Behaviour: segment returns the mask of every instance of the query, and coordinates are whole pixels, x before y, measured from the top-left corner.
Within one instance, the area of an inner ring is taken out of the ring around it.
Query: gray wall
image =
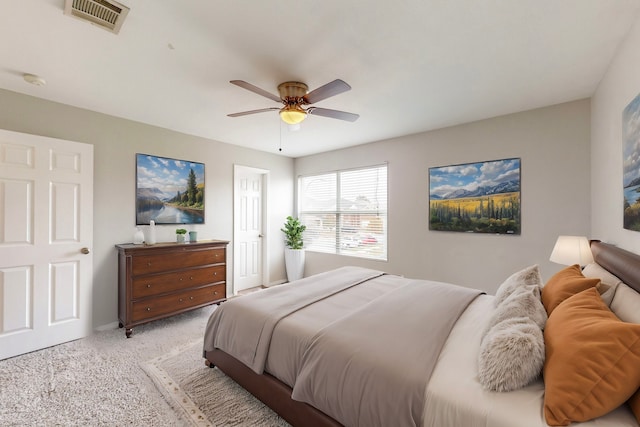
[[[348,264],[365,266],[411,277],[445,281],[471,287],[478,287],[492,293],[506,277],[517,270],[535,263],[540,264],[544,280],[563,267],[547,261],[558,234],[590,236],[590,100],[572,102],[438,130],[296,159],[295,166],[296,176],[345,168],[388,162],[389,198],[388,226],[389,232],[388,262],[362,260],[355,258],[307,252],[305,275]],[[428,167],[510,158],[521,157],[522,231],[521,236],[505,236],[428,231]]]
[[[215,238],[231,241],[233,236],[233,165],[237,164],[270,170],[270,182],[268,212],[269,222],[268,239],[270,282],[278,282],[285,278],[283,255],[284,246],[279,229],[285,217],[293,211],[293,159],[187,135],[7,91],[0,90],[0,128],[27,133],[87,143],[94,145],[94,236],[93,325],[97,327],[115,322],[117,318],[117,259],[114,244],[131,242],[135,226],[135,153],[144,153],[205,163],[205,187],[206,213],[205,224],[192,227],[202,240]],[[175,225],[158,226],[157,241],[175,241]],[[228,249],[230,279],[233,249],[231,244]]]
[[[640,56],[637,51],[640,44],[640,17],[626,40],[620,48],[592,99],[592,151],[591,155],[592,167],[591,183],[592,193],[592,237],[614,244],[633,252],[640,253],[640,233],[623,229],[623,203],[622,178],[623,170],[622,113],[625,108],[640,92]]]
[[[583,100],[495,118],[425,133],[387,140],[294,160],[178,133],[5,91],[0,91],[0,128],[94,144],[95,155],[94,210],[94,326],[104,325],[116,320],[116,254],[113,244],[131,241],[134,224],[135,153],[139,152],[206,162],[207,223],[196,228],[201,238],[233,239],[233,164],[239,164],[270,170],[269,253],[270,282],[276,282],[284,278],[280,227],[283,219],[294,210],[294,176],[389,162],[389,261],[383,262],[308,252],[305,276],[347,264],[367,266],[411,277],[447,281],[492,292],[512,272],[534,263],[540,264],[545,279],[562,267],[547,261],[556,238],[560,234],[591,235],[590,144],[590,101]],[[428,231],[428,167],[499,159],[519,156],[522,160],[522,235],[503,236]],[[159,229],[158,240],[172,240],[174,226]]]

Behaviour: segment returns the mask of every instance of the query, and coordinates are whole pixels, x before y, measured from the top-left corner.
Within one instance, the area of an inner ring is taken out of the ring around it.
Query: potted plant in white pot
[[[185,229],[179,228],[181,229],[176,229],[176,238],[178,243],[184,243],[185,241],[185,235],[187,232],[187,230]]]
[[[299,220],[290,216],[288,216],[283,228],[281,230],[286,236],[285,242],[286,246],[285,251],[285,264],[287,276],[289,282],[302,278],[304,272],[305,252],[303,248],[303,238],[302,234],[305,230],[306,226],[301,224]]]

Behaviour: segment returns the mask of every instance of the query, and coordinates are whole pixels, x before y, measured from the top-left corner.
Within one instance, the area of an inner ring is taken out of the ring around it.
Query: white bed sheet
[[[540,379],[521,390],[505,393],[484,391],[478,381],[477,368],[477,360],[480,346],[481,334],[485,327],[493,310],[493,296],[481,295],[471,304],[458,320],[442,350],[426,391],[426,401],[424,413],[424,427],[461,427],[547,427],[543,412],[544,383]],[[639,426],[627,405],[623,405],[614,411],[600,418],[584,423],[575,423],[570,426],[613,427]]]

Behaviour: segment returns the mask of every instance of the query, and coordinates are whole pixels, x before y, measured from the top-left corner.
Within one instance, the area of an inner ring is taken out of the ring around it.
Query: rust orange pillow
[[[547,322],[544,334],[546,349],[546,358],[543,371],[545,385],[544,412],[547,423],[551,426],[565,426],[573,422],[583,422],[606,414],[627,401],[640,388],[640,325],[622,322],[610,310],[602,300],[596,288],[592,287],[565,300],[552,313]]]
[[[580,292],[592,287],[596,287],[600,283],[600,279],[596,278],[587,278],[583,275],[579,265],[577,264],[563,269],[550,278],[542,289],[541,298],[548,315],[564,300]]]

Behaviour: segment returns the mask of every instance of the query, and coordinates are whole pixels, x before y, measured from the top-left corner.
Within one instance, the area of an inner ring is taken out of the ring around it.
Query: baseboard
[[[270,282],[269,284],[263,286],[266,288],[287,283],[287,281],[285,280],[277,280],[279,281]]]
[[[115,329],[119,327],[119,322],[117,321],[104,325],[99,326],[93,329],[96,331],[102,331]]]

